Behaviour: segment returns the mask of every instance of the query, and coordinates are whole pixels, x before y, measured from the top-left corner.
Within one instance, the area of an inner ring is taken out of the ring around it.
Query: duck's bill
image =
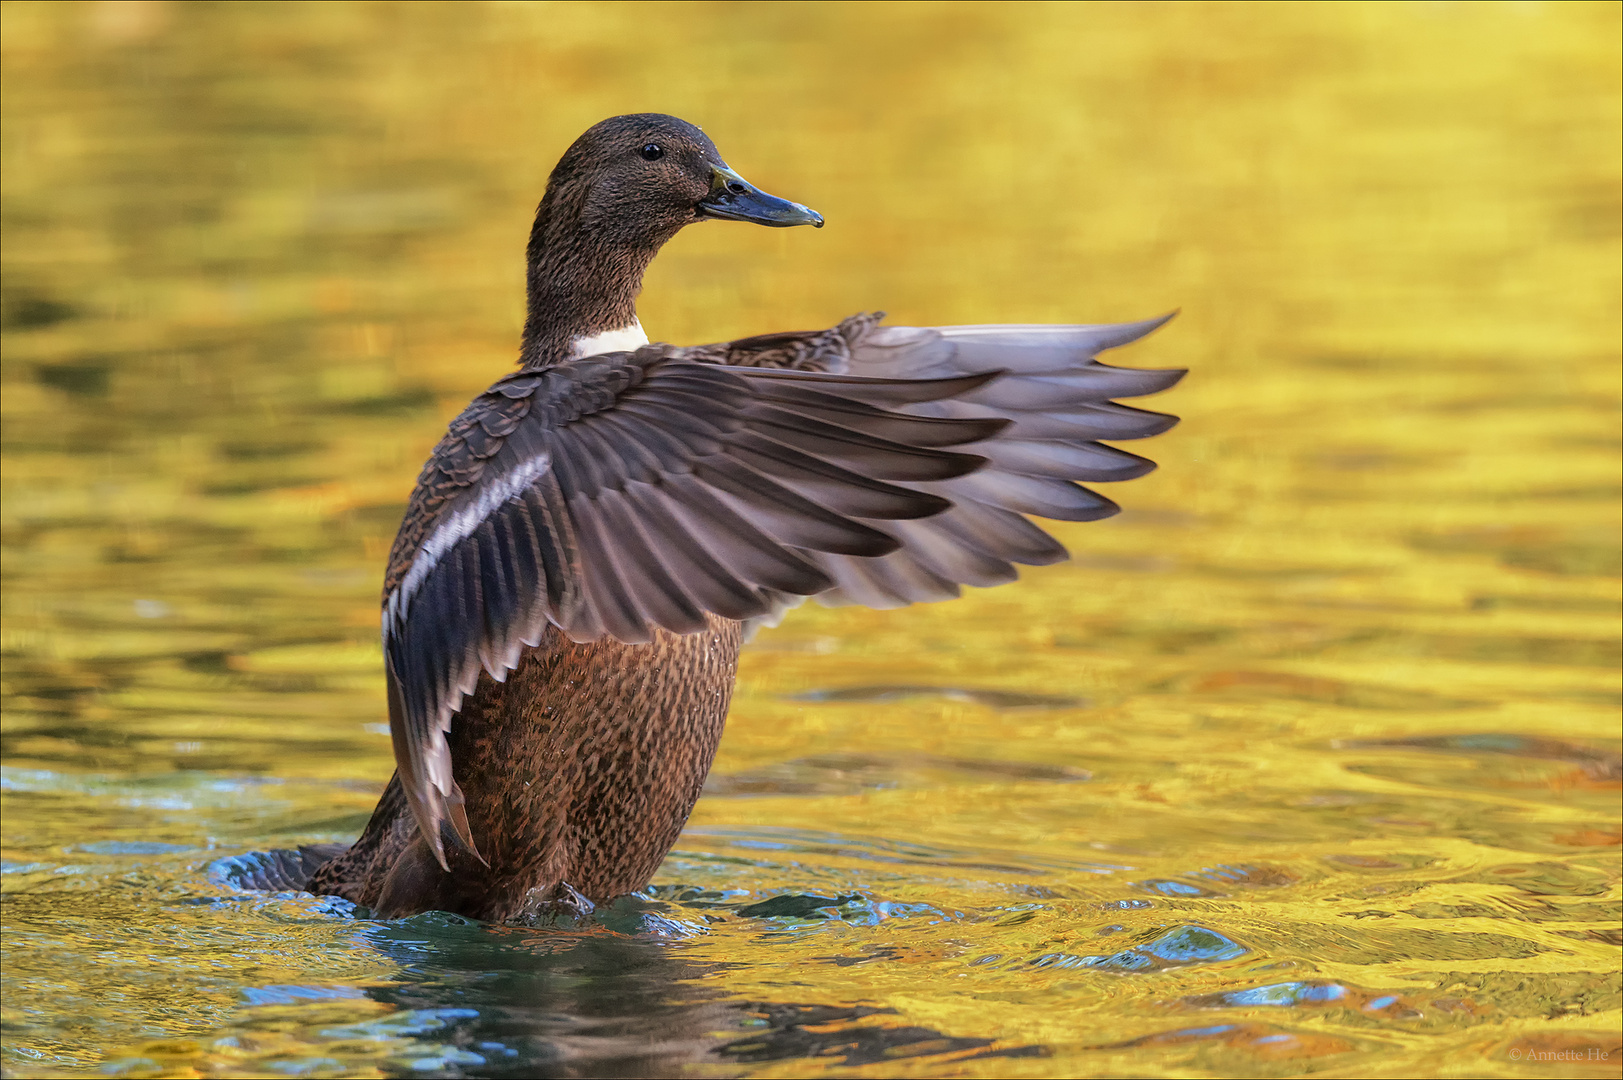
[[[808,207],[762,192],[730,169],[716,168],[713,172],[711,193],[697,203],[697,210],[701,217],[748,222],[773,227],[788,227],[808,224],[821,229],[824,223],[822,216]]]

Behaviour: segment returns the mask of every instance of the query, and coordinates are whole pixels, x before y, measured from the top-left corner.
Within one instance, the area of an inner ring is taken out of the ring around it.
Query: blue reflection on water
[[[366,998],[363,988],[343,985],[316,986],[312,985],[271,985],[267,986],[243,988],[242,993],[250,1006],[278,1005],[290,1005],[310,1001],[343,1000],[357,1000]]]
[[[452,1021],[475,1018],[480,1015],[477,1010],[465,1008],[430,1008],[428,1009],[404,1010],[373,1020],[323,1030],[321,1034],[327,1037],[351,1039],[355,1038],[392,1040],[403,1036],[424,1034],[445,1029]]]
[[[1216,1000],[1226,1005],[1237,1006],[1290,1006],[1311,1003],[1321,1003],[1339,1000],[1346,995],[1346,987],[1333,983],[1285,982],[1230,992],[1215,996]]]
[[[110,841],[78,845],[78,850],[85,852],[103,855],[157,855],[175,853],[194,850],[191,846],[157,842],[131,842]]]
[[[1231,960],[1247,953],[1247,948],[1216,932],[1203,927],[1191,925],[1177,928],[1139,949],[1145,953],[1171,963],[1185,964]]]
[[[1159,893],[1163,895],[1190,897],[1212,896],[1216,894],[1209,890],[1182,882],[1168,879],[1152,879],[1134,883],[1138,887]]]
[[[1050,953],[1034,958],[1029,964],[1039,967],[1077,968],[1086,967],[1125,971],[1147,971],[1232,960],[1251,952],[1248,948],[1215,931],[1195,925],[1186,925],[1174,929],[1149,942],[1106,956]]]

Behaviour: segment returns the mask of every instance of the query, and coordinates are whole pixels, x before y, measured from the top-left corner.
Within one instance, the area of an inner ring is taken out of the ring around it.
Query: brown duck
[[[741,643],[753,624],[774,620],[805,598],[889,608],[1015,580],[1015,566],[1063,561],[1067,552],[1027,516],[1077,521],[1109,517],[1118,506],[1075,481],[1119,481],[1146,474],[1154,463],[1097,441],[1142,438],[1167,430],[1177,419],[1111,402],[1170,388],[1184,372],[1105,367],[1094,354],[1141,338],[1166,319],[1111,326],[881,327],[879,316],[857,315],[826,331],[772,334],[697,348],[647,343],[634,310],[645,268],[682,227],[714,217],[780,227],[824,223],[813,210],[760,192],[732,170],[700,129],[670,116],[647,114],[606,119],[577,139],[551,174],[528,244],[528,308],[519,369],[498,381],[455,419],[422,471],[390,556],[384,585],[382,634],[396,771],[358,842],[314,871],[308,889],[343,896],[392,918],[435,908],[493,921],[603,901],[645,887],[674,843],[698,797],[724,726]]]

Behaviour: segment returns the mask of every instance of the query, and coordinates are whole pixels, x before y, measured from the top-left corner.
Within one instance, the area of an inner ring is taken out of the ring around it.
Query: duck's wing
[[[838,586],[817,596],[825,604],[853,603],[882,608],[956,597],[962,585],[991,586],[1016,579],[1014,564],[1041,565],[1064,560],[1068,552],[1026,516],[1076,521],[1096,520],[1120,512],[1115,502],[1076,483],[1122,481],[1146,474],[1155,463],[1101,442],[1144,438],[1168,430],[1178,417],[1117,404],[1113,399],[1144,396],[1172,387],[1186,372],[1181,369],[1128,369],[1098,363],[1097,354],[1142,338],[1171,319],[1172,314],[1135,323],[1096,325],[997,325],[926,328],[879,326],[880,315],[853,316],[831,330],[798,334],[774,334],[691,350],[690,355],[713,362],[778,370],[812,370],[894,379],[954,378],[973,372],[999,371],[999,377],[951,397],[899,406],[901,412],[938,418],[1003,419],[1007,424],[985,440],[963,448],[990,459],[987,467],[959,477],[908,485],[947,498],[952,507],[928,518],[874,524],[899,544],[886,556],[853,558],[836,552],[816,559]]]
[[[478,398],[453,423],[419,477],[386,574],[382,623],[391,726],[400,778],[420,829],[444,866],[442,826],[476,855],[444,734],[482,669],[501,681],[552,623],[577,642],[608,636],[632,643],[649,641],[656,626],[680,633],[704,629],[706,612],[741,621],[761,617],[782,597],[821,594],[839,586],[821,559],[885,557],[905,543],[884,526],[949,510],[949,497],[923,490],[985,466],[986,458],[955,449],[992,438],[1008,421],[994,417],[929,417],[900,411],[976,391],[995,375],[963,374],[926,381],[719,366],[683,358],[670,346],[651,346],[508,376]]]

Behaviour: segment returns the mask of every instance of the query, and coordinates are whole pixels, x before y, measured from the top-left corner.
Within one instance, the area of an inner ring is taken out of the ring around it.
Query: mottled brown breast
[[[453,722],[449,737],[456,779],[466,797],[469,821],[481,843],[488,867],[460,850],[449,851],[450,873],[441,870],[422,846],[396,779],[352,852],[321,869],[311,891],[339,894],[393,918],[426,910],[447,910],[492,922],[518,918],[554,899],[566,884],[595,903],[646,887],[675,840],[699,796],[723,729],[734,681],[741,638],[740,623],[712,617],[707,630],[684,636],[660,630],[651,644],[629,645],[608,639],[582,645],[553,630],[539,646],[526,651],[504,684],[483,676]]]
[[[469,817],[476,835],[487,838],[492,871],[463,867],[497,908],[518,905],[537,887],[565,881],[591,900],[602,901],[646,886],[676,839],[700,793],[721,736],[733,688],[741,639],[740,623],[711,616],[708,630],[684,636],[660,630],[650,644],[630,645],[609,639],[584,644],[571,642],[556,632],[526,655],[504,684],[483,676],[472,700],[465,704],[449,735],[456,777],[468,800]]]

